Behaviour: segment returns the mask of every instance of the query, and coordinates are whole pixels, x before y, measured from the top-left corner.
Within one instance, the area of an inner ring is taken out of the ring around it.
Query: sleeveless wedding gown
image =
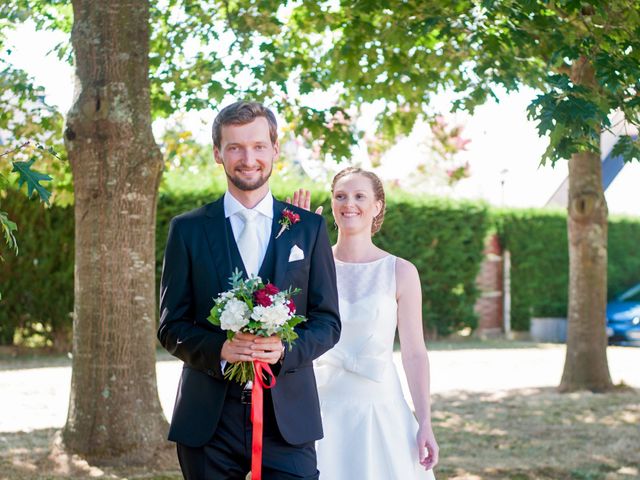
[[[398,376],[392,359],[394,338],[397,325],[396,279],[395,275],[396,257],[389,255],[376,261],[365,263],[347,263],[336,260],[340,314],[342,323],[341,337],[336,346],[316,360],[314,367],[316,374],[321,407],[324,436],[317,444],[318,467],[321,479],[332,480],[434,480],[433,472],[425,470],[419,463],[416,436],[418,424],[403,396]]]

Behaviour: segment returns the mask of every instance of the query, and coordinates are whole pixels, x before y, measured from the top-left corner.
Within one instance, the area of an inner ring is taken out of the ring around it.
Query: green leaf
[[[8,213],[0,211],[0,226],[2,230],[6,242],[9,248],[14,251],[17,256],[18,252],[18,245],[15,237],[13,232],[17,231],[17,225],[8,218]],[[0,260],[3,260],[2,256],[0,256]]]
[[[26,183],[28,195],[30,198],[35,190],[38,194],[41,201],[49,204],[50,192],[39,183],[43,181],[50,181],[53,179],[49,175],[43,174],[31,169],[31,167],[36,160],[33,158],[26,162],[13,162],[13,168],[12,172],[17,172],[19,175],[18,184],[19,188]]]
[[[625,162],[636,161],[640,161],[640,140],[627,135],[620,137],[611,152],[611,156],[616,156],[621,155]]]

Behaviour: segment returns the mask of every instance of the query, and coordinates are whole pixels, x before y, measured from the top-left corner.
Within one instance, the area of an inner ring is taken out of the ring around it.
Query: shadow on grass
[[[640,478],[640,392],[629,388],[621,388],[607,394],[594,394],[587,392],[560,394],[550,387],[476,394],[463,391],[434,395],[433,422],[442,458],[435,472],[437,480],[628,480]],[[88,478],[175,480],[181,479],[173,450],[166,452],[172,462],[171,467],[160,470],[149,467],[134,469],[96,469],[77,459],[51,460],[51,452],[56,429],[43,429],[30,432],[0,433],[0,480],[54,480]]]
[[[0,480],[42,480],[85,479],[106,478],[114,480],[136,479],[143,480],[179,480],[183,478],[179,470],[174,446],[167,443],[167,449],[160,452],[156,462],[165,466],[158,468],[148,466],[119,468],[100,468],[90,465],[79,457],[57,453],[54,444],[59,429],[48,428],[36,430],[29,432],[0,432]]]
[[[436,469],[437,479],[492,479],[541,479],[604,480],[640,478],[640,392],[628,388],[605,394],[594,394],[587,392],[560,394],[553,389],[528,389],[488,394],[474,394],[462,392],[434,396],[433,423],[441,454],[440,464]]]

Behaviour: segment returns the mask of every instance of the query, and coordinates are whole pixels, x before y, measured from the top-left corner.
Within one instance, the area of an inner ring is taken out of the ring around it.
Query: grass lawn
[[[434,396],[433,420],[441,450],[441,461],[436,470],[436,479],[509,480],[628,480],[640,478],[640,392],[626,388],[607,394],[576,393],[560,395],[552,389],[534,389],[484,394],[460,393]],[[168,465],[163,470],[103,468],[93,468],[78,459],[70,459],[63,456],[49,457],[55,432],[52,428],[28,433],[0,433],[0,480],[56,480],[64,478],[85,478],[177,480],[182,478],[173,461],[173,450],[167,451]]]
[[[605,395],[588,393],[560,394],[551,389],[531,389],[489,394],[461,394],[454,396],[437,396],[433,414],[437,437],[443,455],[437,472],[437,479],[544,479],[607,480],[640,478],[640,392],[629,389],[621,389]]]

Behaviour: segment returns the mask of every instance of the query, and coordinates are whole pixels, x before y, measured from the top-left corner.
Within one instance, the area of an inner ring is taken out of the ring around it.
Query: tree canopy
[[[445,88],[456,93],[453,108],[470,111],[495,95],[497,86],[512,92],[525,85],[541,91],[528,108],[529,117],[537,122],[540,135],[549,135],[549,146],[542,160],[556,161],[582,151],[599,151],[600,129],[611,127],[609,115],[619,109],[631,125],[639,125],[640,99],[638,93],[640,74],[640,6],[625,1],[585,2],[570,0],[552,2],[520,0],[497,1],[425,2],[392,0],[388,2],[365,1],[334,3],[301,2],[293,8],[286,23],[280,24],[278,34],[265,39],[259,47],[264,57],[259,71],[261,80],[286,88],[286,81],[278,72],[295,72],[300,93],[337,90],[335,102],[344,109],[383,99],[387,102],[377,119],[381,134],[391,137],[408,132],[418,116],[429,114],[430,99]],[[586,59],[595,72],[595,84],[578,86],[571,78],[571,63],[580,58]],[[628,160],[640,158],[638,143],[628,136],[622,138],[615,149]],[[276,23],[279,14],[275,11],[265,25]]]

